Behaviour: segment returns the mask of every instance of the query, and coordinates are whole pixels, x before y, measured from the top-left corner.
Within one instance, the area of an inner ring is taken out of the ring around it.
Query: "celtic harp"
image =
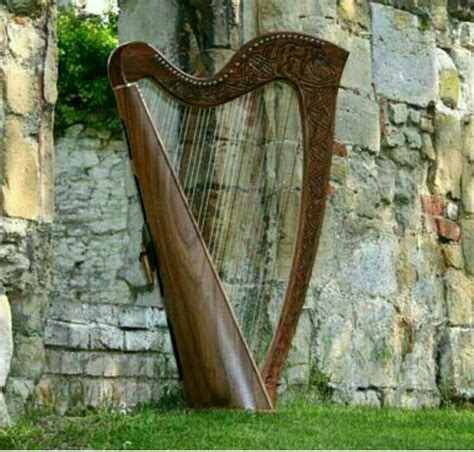
[[[132,165],[164,295],[164,302],[184,391],[191,403],[197,408],[224,407],[263,411],[273,411],[277,388],[304,303],[316,254],[323,217],[331,160],[337,90],[347,55],[346,51],[320,39],[302,33],[280,32],[261,36],[245,44],[219,72],[208,78],[190,76],[171,64],[157,49],[146,43],[134,42],[121,45],[112,54],[109,61],[109,74],[128,142]]]

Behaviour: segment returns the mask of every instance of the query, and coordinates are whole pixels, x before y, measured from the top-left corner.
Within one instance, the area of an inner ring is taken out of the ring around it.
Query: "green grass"
[[[276,415],[218,411],[196,412],[184,409],[163,410],[147,407],[126,416],[109,412],[93,413],[76,417],[67,417],[36,412],[22,419],[14,428],[0,431],[0,449],[100,448],[105,449],[222,449],[234,448],[247,449],[312,449],[316,448],[333,449],[468,449],[474,447],[474,411],[467,409],[444,408],[409,411],[396,409],[350,408],[330,406],[315,406],[301,400],[280,406]]]

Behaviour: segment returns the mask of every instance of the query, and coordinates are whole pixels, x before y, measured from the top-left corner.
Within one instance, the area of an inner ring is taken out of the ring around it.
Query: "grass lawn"
[[[136,449],[225,449],[232,448],[249,449],[312,449],[316,448],[331,449],[469,449],[474,448],[474,410],[449,408],[409,411],[396,409],[352,408],[329,406],[314,406],[302,400],[298,400],[286,405],[280,404],[276,415],[218,411],[196,412],[184,409],[165,410],[148,407],[127,415],[104,412],[75,417],[67,417],[38,412],[26,416],[14,428],[0,431],[0,449],[49,449],[53,448]]]

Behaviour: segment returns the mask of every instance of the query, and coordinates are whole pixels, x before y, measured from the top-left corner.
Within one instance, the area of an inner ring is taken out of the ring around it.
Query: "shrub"
[[[109,14],[103,17],[95,16],[80,17],[72,12],[59,12],[58,17],[58,99],[56,110],[55,130],[56,134],[61,134],[67,127],[76,123],[81,123],[99,130],[109,130],[113,133],[117,133],[120,129],[113,92],[108,81],[107,72],[107,60],[110,53],[117,44],[117,34],[116,30],[117,18],[115,14]]]

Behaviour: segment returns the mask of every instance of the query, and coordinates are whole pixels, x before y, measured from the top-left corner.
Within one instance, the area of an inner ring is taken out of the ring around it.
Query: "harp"
[[[134,42],[121,45],[112,54],[109,61],[109,75],[128,142],[131,161],[160,277],[165,306],[183,387],[188,398],[196,408],[224,407],[263,411],[273,411],[279,381],[302,310],[314,263],[323,217],[331,161],[337,89],[347,56],[345,50],[307,34],[282,32],[263,35],[245,44],[218,73],[208,78],[190,76],[169,62],[157,49],[146,43]],[[271,314],[279,309],[279,318]]]

